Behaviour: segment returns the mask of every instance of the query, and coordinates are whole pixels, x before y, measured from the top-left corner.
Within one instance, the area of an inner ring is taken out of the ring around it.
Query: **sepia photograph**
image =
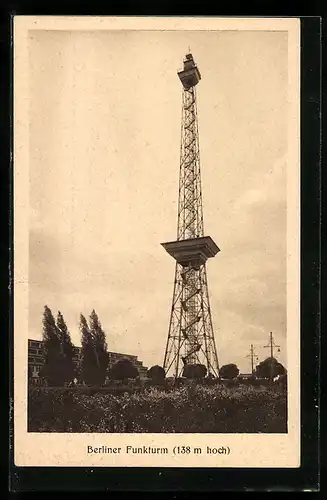
[[[244,435],[282,439],[292,436],[293,460],[298,461],[299,320],[298,316],[299,177],[297,124],[297,47],[298,25],[285,20],[285,28],[258,27],[259,20],[242,20],[238,29],[228,24],[202,30],[203,21],[186,27],[184,21],[145,19],[138,29],[134,19],[102,19],[95,28],[85,19],[57,22],[55,17],[28,23],[25,30],[21,60],[17,49],[16,90],[24,107],[24,117],[15,129],[23,134],[25,147],[18,151],[16,163],[16,189],[25,190],[25,195],[16,196],[16,251],[20,256],[15,283],[22,284],[15,335],[19,368],[15,367],[16,380],[22,385],[23,410],[19,418],[25,434],[41,444],[42,435],[50,439],[79,434],[89,455],[130,454],[170,455],[164,436],[223,435],[227,445],[210,438],[201,446],[185,445],[185,454],[209,454],[209,461],[230,453],[229,436]],[[83,436],[96,434],[96,440],[85,441]],[[151,441],[139,441],[148,434]],[[183,454],[179,446],[175,454]]]

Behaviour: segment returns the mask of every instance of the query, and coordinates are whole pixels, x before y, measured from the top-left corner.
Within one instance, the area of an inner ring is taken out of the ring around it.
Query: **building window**
[[[34,377],[38,377],[39,375],[40,370],[40,366],[38,365],[34,365],[32,368],[32,376]]]
[[[30,346],[36,348],[40,348],[42,347],[42,343],[41,342],[33,341],[30,344]]]

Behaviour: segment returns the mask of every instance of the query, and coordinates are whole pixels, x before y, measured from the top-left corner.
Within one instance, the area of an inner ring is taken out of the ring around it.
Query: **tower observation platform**
[[[206,262],[208,258],[213,258],[220,250],[212,238],[204,235],[200,164],[196,94],[196,87],[201,79],[201,74],[193,58],[192,54],[188,53],[183,60],[184,68],[177,73],[182,85],[182,135],[180,164],[177,236],[176,240],[160,244],[175,261],[175,276],[168,336],[163,364],[166,374],[172,373],[176,378],[182,376],[187,365],[201,364],[206,366],[208,375],[219,378],[219,367],[211,314],[206,269]]]
[[[208,258],[214,257],[220,250],[210,236],[202,237],[182,240],[178,240],[171,242],[162,243],[162,245],[165,249],[181,266],[185,267],[190,266],[197,269],[206,262]]]

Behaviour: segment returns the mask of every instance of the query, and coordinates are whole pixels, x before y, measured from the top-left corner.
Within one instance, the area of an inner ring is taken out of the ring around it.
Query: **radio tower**
[[[219,367],[210,307],[206,269],[206,260],[216,255],[220,250],[210,236],[204,236],[200,168],[196,96],[196,86],[202,77],[190,53],[184,58],[184,69],[177,73],[183,86],[182,99],[182,137],[181,141],[177,241],[161,243],[165,250],[176,260],[175,269],[175,276],[169,329],[163,365],[166,373],[178,377],[182,375],[184,366],[188,364],[204,364],[207,369],[207,373],[219,378]]]

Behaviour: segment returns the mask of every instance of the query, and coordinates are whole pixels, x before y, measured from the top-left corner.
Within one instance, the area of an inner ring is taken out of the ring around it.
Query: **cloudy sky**
[[[243,372],[250,372],[250,361],[246,357],[253,343],[260,360],[270,354],[266,346],[270,330],[281,347],[279,359],[286,364],[286,167],[287,145],[287,32],[117,31],[30,31],[30,191],[29,338],[41,338],[43,308],[46,303],[55,314],[59,309],[63,313],[75,344],[80,345],[78,325],[80,312],[87,316],[94,307],[106,332],[109,350],[137,354],[145,365],[162,364],[167,336],[174,277],[174,262],[159,243],[175,239],[176,233],[180,140],[181,87],[177,74],[190,47],[203,79],[197,87],[205,234],[216,240],[221,252],[207,264],[210,298],[220,365],[235,361]]]

